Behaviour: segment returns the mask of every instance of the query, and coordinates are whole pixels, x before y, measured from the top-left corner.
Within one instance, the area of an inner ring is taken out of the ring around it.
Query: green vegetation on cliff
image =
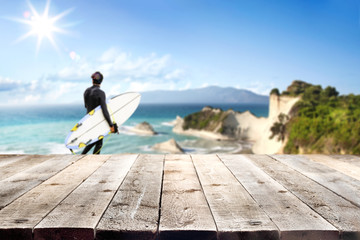
[[[351,154],[360,154],[360,95],[352,95],[340,96],[334,87],[327,87],[324,89],[318,85],[313,85],[299,81],[295,81],[282,95],[301,96],[301,100],[295,104],[290,115],[290,119],[285,125],[285,134],[287,141],[284,151],[286,153],[319,153],[338,154],[342,153]],[[279,135],[284,131],[279,122],[276,127],[274,123],[272,136]]]
[[[205,107],[202,111],[194,113],[189,115],[184,118],[184,122],[183,129],[185,130],[190,129],[194,129],[211,131],[215,131],[221,133],[222,133],[223,129],[222,125],[224,120],[228,114],[228,113],[223,111],[220,109],[214,109],[210,107]]]

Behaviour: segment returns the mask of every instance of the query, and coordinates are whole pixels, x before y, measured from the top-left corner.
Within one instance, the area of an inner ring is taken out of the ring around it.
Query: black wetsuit
[[[109,127],[113,127],[109,113],[106,106],[106,96],[104,92],[105,91],[102,91],[98,85],[94,85],[91,87],[87,88],[85,92],[84,93],[84,98],[85,108],[87,109],[87,113],[88,113],[100,105],[105,118],[109,125]],[[83,150],[82,154],[86,154],[95,144],[95,147],[93,153],[95,154],[99,154],[103,143],[102,139],[98,141],[85,147],[84,152]]]

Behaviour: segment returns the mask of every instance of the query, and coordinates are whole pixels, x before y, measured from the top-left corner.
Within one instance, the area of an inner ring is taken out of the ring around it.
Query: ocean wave
[[[120,134],[131,135],[138,135],[130,130],[134,127],[130,126],[122,126],[120,127],[119,128],[119,132]]]
[[[36,143],[30,143],[25,145],[27,146],[21,145],[13,146],[9,145],[1,146],[0,149],[0,154],[70,154],[70,151],[66,147],[64,144],[53,142],[44,142],[46,143],[38,142],[34,142]]]
[[[175,125],[175,123],[171,122],[162,122],[161,125],[163,126],[170,127],[174,127]]]
[[[148,152],[153,152],[154,151],[150,145],[144,145],[146,146],[141,146],[140,149],[141,151]]]
[[[44,146],[48,152],[48,153],[45,154],[71,154],[70,150],[63,144],[57,143],[45,143]],[[81,151],[83,150],[82,148]]]
[[[178,143],[183,148],[185,152],[189,153],[202,154],[224,153],[235,153],[240,151],[243,149],[243,145],[240,143],[223,141],[218,141],[202,139],[187,139]]]
[[[10,149],[3,147],[1,147],[0,150],[0,154],[25,154],[25,151],[24,150],[16,149]]]

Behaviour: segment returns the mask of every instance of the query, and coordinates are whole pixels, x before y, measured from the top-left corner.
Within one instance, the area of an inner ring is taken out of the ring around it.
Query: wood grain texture
[[[124,155],[84,155],[80,156],[64,155],[0,155],[0,172],[7,174],[0,182],[0,217],[0,239],[113,239],[224,239],[228,240],[269,239],[303,239],[316,240],[323,239],[360,240],[360,182],[357,178],[357,172],[360,165],[360,157],[351,155],[207,155],[137,155],[128,154]],[[35,158],[32,163],[27,160]]]
[[[355,162],[347,162],[339,160],[330,156],[324,155],[314,154],[310,154],[312,155],[304,155],[308,158],[314,161],[334,169],[358,180],[360,180],[360,167],[355,164],[352,164]]]
[[[83,157],[79,155],[74,156],[72,155],[60,155],[56,156],[52,156],[47,160],[36,165],[28,169],[11,176],[1,181],[0,182],[0,210],[25,193],[43,182],[74,162]]]
[[[0,166],[1,168],[5,166],[5,165],[12,164],[10,163],[15,162],[28,157],[30,155],[17,155],[7,154],[3,154],[5,155],[0,155]]]
[[[7,178],[18,173],[49,159],[52,156],[46,155],[27,155],[23,157],[19,156],[18,156],[13,159],[9,160],[9,162],[0,167],[0,180],[6,179]]]
[[[270,176],[280,183],[289,191],[295,195],[338,229],[341,234],[341,239],[347,240],[360,239],[360,209],[348,201],[312,180],[291,168],[266,155],[247,155],[248,158]]]
[[[310,208],[280,184],[252,163],[246,156],[232,155],[220,155],[219,157],[232,172],[239,181],[246,189],[254,199],[268,215],[280,230],[282,239],[334,239],[334,240],[339,238],[339,234],[338,230]]]
[[[35,226],[72,191],[107,160],[111,156],[91,156],[89,155],[79,160],[59,173],[31,190],[0,211],[0,239],[13,233],[27,235],[25,236],[32,235],[32,231]],[[16,235],[10,238],[12,239],[16,239]]]
[[[160,239],[216,239],[216,226],[207,202],[204,195],[192,161],[189,155],[166,155],[165,161],[164,172],[163,189],[161,205],[161,213],[159,229]]]
[[[115,193],[137,157],[137,155],[112,155],[107,161],[90,176],[51,212],[34,228],[34,240],[59,239],[70,239],[85,240],[93,238],[95,234],[95,228]]]
[[[306,156],[296,155],[270,155],[274,158],[313,180],[337,194],[341,196],[357,206],[360,207],[360,181],[350,177],[347,175],[337,171],[322,164],[309,160]]]
[[[155,239],[157,235],[157,231],[159,218],[159,210],[164,157],[163,155],[140,155],[130,170],[103,216],[96,229],[96,239]]]
[[[193,162],[200,180],[206,198],[209,204],[218,229],[218,239],[279,239],[279,231],[275,225],[244,188],[216,155],[192,155]]]
[[[355,166],[360,167],[360,157],[355,155],[327,155],[330,157],[339,160],[337,161],[347,162],[345,163],[350,163]]]

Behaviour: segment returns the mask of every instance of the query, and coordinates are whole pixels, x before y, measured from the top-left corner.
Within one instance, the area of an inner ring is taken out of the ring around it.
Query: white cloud
[[[22,82],[14,80],[9,78],[5,78],[0,76],[0,92],[3,91],[11,91],[20,87]]]
[[[1,104],[9,104],[13,105],[18,104],[45,104],[67,102],[72,101],[71,99],[78,94],[82,95],[83,87],[78,87],[79,83],[75,82],[71,82],[51,81],[45,77],[38,80],[34,80],[27,82],[16,81],[12,81],[6,80],[6,84],[11,83],[11,88],[8,84],[7,87],[3,89],[2,94],[6,100]],[[1,85],[5,86],[5,81],[0,80],[0,87]]]
[[[120,84],[115,85],[111,86],[111,90],[110,90],[108,94],[107,92],[107,96],[113,96],[117,95],[121,93],[122,85]]]
[[[109,49],[103,53],[99,60],[102,62],[110,62],[114,60],[117,56],[119,52],[120,51],[116,48],[114,47]]]
[[[7,78],[0,77],[0,90],[7,96],[11,96],[5,102],[15,104],[30,103],[63,103],[68,102],[81,101],[83,92],[91,83],[90,75],[95,71],[99,71],[103,73],[104,77],[104,82],[103,86],[107,96],[116,95],[125,91],[134,91],[138,92],[163,89],[161,90],[188,89],[191,85],[190,81],[185,82],[186,73],[178,66],[174,66],[170,54],[160,56],[154,52],[144,56],[133,56],[132,53],[121,51],[115,48],[110,48],[102,54],[100,58],[93,60],[83,57],[78,61],[71,61],[68,66],[64,67],[56,73],[47,75],[35,80],[24,82],[14,80]]]
[[[180,87],[179,90],[186,90],[190,89],[191,85],[192,85],[191,82],[187,82],[187,83],[184,87]]]
[[[122,80],[125,82],[131,82],[132,80],[132,78],[128,77]]]
[[[201,88],[205,88],[211,86],[222,86],[218,83],[217,82],[213,83],[204,83],[199,87]]]
[[[135,57],[130,53],[122,52],[115,48],[110,48],[102,54],[98,60],[93,61],[89,61],[83,58],[78,62],[73,62],[68,66],[59,71],[54,77],[56,79],[64,79],[70,81],[88,80],[94,71],[99,71],[103,73],[105,80],[110,79],[130,79],[143,82],[165,80],[180,79],[185,75],[184,71],[178,68],[174,70],[171,66],[171,56],[167,54],[159,57],[156,53],[152,53],[146,56],[141,56]]]
[[[70,80],[89,80],[92,73],[95,72],[94,68],[90,63],[85,60],[87,59],[82,59],[81,61],[77,62],[72,62],[72,65],[69,66],[64,68],[57,73],[56,77],[57,79]]]
[[[56,100],[68,93],[72,93],[75,94],[84,89],[82,89],[78,88],[79,84],[70,82],[65,82],[63,83],[56,83],[56,91],[49,91],[49,93],[45,95],[47,99]]]
[[[30,95],[25,96],[24,101],[26,103],[37,103],[40,99],[41,98],[40,95],[34,95],[30,94]]]
[[[182,78],[184,73],[183,70],[179,69],[177,69],[169,73],[164,76],[165,79],[181,79],[181,76]]]
[[[162,76],[170,70],[166,69],[171,56],[167,55],[161,57],[157,57],[156,54],[152,54],[146,57],[140,57],[136,59],[132,59],[130,54],[122,53],[116,57],[113,61],[104,63],[97,68],[103,70],[107,75],[111,76],[115,76],[130,77],[136,79],[145,79],[151,77],[165,78]]]
[[[203,83],[200,88],[205,88],[209,86],[209,83]]]
[[[162,82],[141,82],[133,81],[135,82],[131,82],[127,90],[128,91],[142,92],[146,91],[161,90],[175,90],[176,88],[176,84],[173,82],[168,82],[165,84]]]
[[[251,91],[258,94],[265,95],[269,95],[270,91],[274,88],[275,84],[273,82],[267,83],[256,81],[258,82],[253,82],[248,85],[242,88]],[[238,85],[237,88],[240,88]]]
[[[34,81],[31,81],[29,88],[30,90],[34,90],[38,88],[38,82],[40,81],[36,80],[32,80]]]

